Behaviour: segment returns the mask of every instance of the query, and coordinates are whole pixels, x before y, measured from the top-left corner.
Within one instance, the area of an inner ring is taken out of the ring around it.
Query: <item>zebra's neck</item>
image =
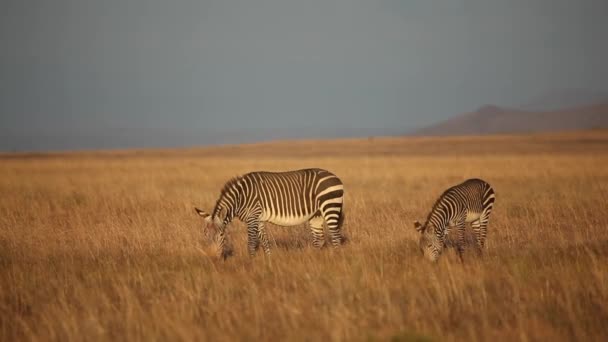
[[[429,215],[427,219],[427,225],[434,227],[435,231],[443,233],[444,230],[451,218],[450,215],[450,211],[447,206],[439,201],[433,208]]]
[[[234,217],[239,215],[241,210],[240,195],[235,186],[234,189],[230,189],[222,193],[220,197],[217,202],[213,212],[213,217],[217,217],[220,213],[225,212],[225,216],[221,218],[224,224],[228,224],[232,221]]]

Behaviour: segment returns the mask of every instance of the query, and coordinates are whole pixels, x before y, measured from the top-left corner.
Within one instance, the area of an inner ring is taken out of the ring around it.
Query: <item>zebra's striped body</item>
[[[304,223],[308,221],[313,235],[313,243],[315,247],[322,247],[324,243],[323,223],[325,222],[329,231],[332,244],[336,246],[342,243],[343,239],[341,232],[343,197],[343,185],[340,179],[328,171],[320,169],[302,169],[302,170],[283,172],[268,172],[262,171],[249,173],[231,180],[226,183],[211,215],[197,208],[196,211],[215,227],[217,243],[223,256],[226,257],[224,229],[236,217],[246,224],[248,228],[248,245],[249,253],[253,255],[261,242],[263,248],[266,253],[270,253],[270,249],[264,226],[265,222],[286,226],[292,226]]]
[[[488,223],[495,199],[495,192],[487,182],[479,179],[470,179],[462,183],[450,188],[444,192],[436,202],[428,216],[427,220],[424,225],[416,222],[415,227],[421,234],[419,245],[425,256],[432,261],[436,261],[440,255],[445,245],[445,239],[452,227],[457,229],[458,237],[457,250],[461,260],[465,239],[464,233],[465,223],[471,223],[475,234],[479,250],[483,248],[486,236]]]

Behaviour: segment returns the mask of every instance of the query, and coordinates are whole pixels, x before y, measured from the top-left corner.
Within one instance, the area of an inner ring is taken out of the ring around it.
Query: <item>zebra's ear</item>
[[[210,215],[204,211],[200,209],[195,207],[196,208],[194,208],[197,214],[205,219],[209,218]]]
[[[417,220],[414,222],[414,226],[416,230],[416,231],[421,232],[424,230],[424,226],[418,221]]]

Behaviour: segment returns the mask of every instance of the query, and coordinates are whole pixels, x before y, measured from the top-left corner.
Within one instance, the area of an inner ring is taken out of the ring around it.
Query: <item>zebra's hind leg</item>
[[[472,222],[471,221],[471,226],[475,234],[476,241],[477,245],[477,252],[480,257],[482,255],[483,247],[484,242],[481,237],[481,222],[479,219]]]
[[[341,211],[341,206],[339,207],[331,207],[324,212],[324,219],[327,225],[329,232],[331,240],[332,246],[336,247],[342,244],[345,239],[342,234],[341,229],[344,214]]]
[[[263,249],[267,256],[271,254],[270,249],[268,238],[266,232],[265,226],[263,222],[258,223],[258,240],[261,244]]]
[[[464,248],[465,244],[465,222],[466,221],[462,220],[458,222],[456,226],[458,242],[457,243],[457,252],[459,256],[461,262],[464,262],[463,257]]]
[[[481,253],[484,247],[487,233],[487,228],[489,220],[489,217],[491,210],[487,210],[483,212],[479,219],[473,222],[472,221],[472,226],[475,232],[477,244],[481,255]]]
[[[324,219],[319,213],[309,220],[309,225],[312,233],[313,239],[313,246],[317,248],[321,248],[325,244],[325,240],[323,226]]]
[[[249,253],[250,257],[254,255],[259,246],[259,224],[260,224],[257,220],[247,221],[248,248]]]
[[[478,220],[474,220],[476,221],[471,222],[471,228],[473,228],[473,232],[475,233],[475,241],[477,241],[477,254],[481,256],[481,250],[483,247],[483,241],[482,243],[480,237],[481,235],[480,230],[481,222]]]

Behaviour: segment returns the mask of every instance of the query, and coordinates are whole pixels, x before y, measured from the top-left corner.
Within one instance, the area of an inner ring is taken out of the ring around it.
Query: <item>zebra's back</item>
[[[460,184],[454,186],[445,191],[439,200],[443,207],[454,216],[464,213],[466,222],[471,222],[477,220],[484,211],[490,210],[495,199],[495,193],[490,184],[483,180],[474,178],[476,179],[469,179]]]
[[[331,172],[321,169],[303,169],[294,171],[280,172],[259,171],[248,173],[242,177],[242,181],[253,189],[252,194],[262,208],[261,220],[287,226],[299,224],[305,222],[318,212],[325,210],[342,203],[343,187],[341,180]]]

